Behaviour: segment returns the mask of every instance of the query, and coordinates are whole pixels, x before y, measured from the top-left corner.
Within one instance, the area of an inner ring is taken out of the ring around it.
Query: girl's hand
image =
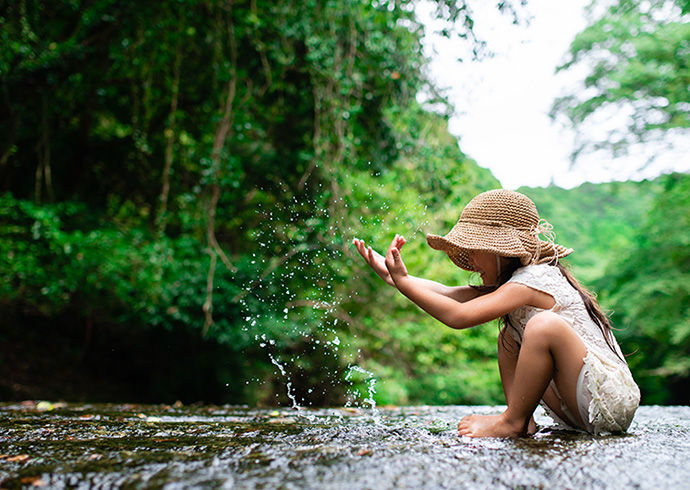
[[[385,260],[385,265],[390,275],[395,283],[408,275],[406,267],[401,257],[401,248],[406,242],[404,238],[396,234],[387,252]]]
[[[358,251],[367,263],[376,273],[380,277],[388,284],[394,287],[396,286],[386,266],[384,257],[371,248],[366,246],[364,241],[356,238],[353,238],[353,243],[356,247]]]

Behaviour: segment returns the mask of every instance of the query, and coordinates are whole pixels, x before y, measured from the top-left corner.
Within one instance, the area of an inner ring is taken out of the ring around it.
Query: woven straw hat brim
[[[547,263],[552,261],[556,255],[559,259],[570,254],[574,250],[540,239],[540,256],[532,260],[536,250],[536,244],[534,238],[527,233],[511,227],[488,226],[475,223],[468,223],[458,222],[452,230],[445,236],[440,236],[431,234],[427,234],[427,242],[434,249],[446,252],[450,259],[460,268],[474,272],[474,268],[470,265],[468,252],[473,250],[489,252],[505,257],[518,257],[523,265],[531,263]]]

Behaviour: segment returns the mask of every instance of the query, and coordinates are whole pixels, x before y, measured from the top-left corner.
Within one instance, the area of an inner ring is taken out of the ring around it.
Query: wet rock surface
[[[472,413],[499,413],[500,407],[398,407],[375,410],[355,409],[302,409],[262,410],[233,407],[198,407],[49,404],[0,404],[0,488],[87,488],[91,487],[166,488],[510,488],[690,488],[690,407],[641,407],[627,435],[590,436],[585,434],[544,429],[534,436],[514,440],[458,438],[454,429],[460,417]],[[538,415],[537,422],[548,426],[549,419]]]

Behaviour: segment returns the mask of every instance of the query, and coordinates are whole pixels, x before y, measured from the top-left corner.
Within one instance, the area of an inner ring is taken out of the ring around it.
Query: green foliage
[[[298,400],[319,404],[341,403],[349,385],[365,394],[368,380],[344,380],[349,366],[359,365],[379,376],[380,399],[390,403],[423,402],[432,390],[438,402],[499,401],[493,329],[479,329],[466,336],[448,332],[387,290],[367,271],[349,243],[355,234],[382,248],[396,231],[408,235],[410,267],[448,281],[467,280],[445,257],[426,248],[421,230],[444,231],[455,221],[462,205],[477,192],[499,185],[491,175],[461,153],[444,117],[417,104],[418,92],[436,93],[424,73],[421,34],[411,1],[386,4],[364,1],[206,1],[168,0],[151,4],[102,1],[14,2],[2,14],[0,65],[0,150],[0,222],[1,310],[48,318],[66,317],[132,329],[193,329],[235,352],[234,360],[219,360],[218,370],[237,369],[227,381],[231,393],[244,393],[235,403],[286,403],[284,365]],[[466,3],[443,0],[438,14],[459,22],[457,33],[477,43]],[[508,1],[500,7],[515,13]]]
[[[342,273],[342,281],[333,281],[338,305],[332,314],[345,320],[355,335],[351,341],[361,356],[352,358],[378,377],[377,399],[383,403],[495,403],[503,401],[495,358],[497,325],[460,332],[451,331],[422,312],[387,286],[366,266],[351,246],[345,251],[345,263],[334,263],[335,274]],[[352,190],[341,226],[349,241],[356,235],[377,249],[385,248],[396,232],[409,239],[404,252],[410,272],[451,284],[467,283],[468,275],[456,267],[446,256],[427,247],[425,236],[427,232],[444,233],[455,223],[464,204],[479,191],[500,186],[487,170],[479,167],[459,150],[455,139],[448,134],[444,120],[414,105],[395,119],[399,125],[399,145],[406,150],[393,168],[380,170],[373,169],[344,176],[342,187]],[[435,176],[430,179],[420,179],[420,175]]]
[[[232,355],[214,360],[233,403],[290,403],[286,387],[299,403],[336,404],[353,395],[361,403],[375,386],[377,403],[495,403],[503,401],[495,360],[496,324],[456,333],[437,323],[382,283],[364,264],[350,244],[355,235],[382,250],[397,232],[409,239],[404,252],[410,272],[450,284],[466,284],[470,277],[425,243],[426,232],[445,233],[456,221],[463,205],[478,192],[500,186],[493,176],[464,155],[447,129],[446,116],[416,102],[417,93],[436,94],[424,71],[420,28],[411,2],[325,1],[209,1],[167,0],[151,4],[104,1],[13,1],[0,16],[0,187],[0,312],[29,325],[32,318],[118,327],[124,336],[131,332],[195,331]],[[649,401],[674,401],[688,373],[687,178],[677,175],[660,182],[524,190],[555,225],[561,242],[576,249],[571,260],[577,276],[601,289],[604,306],[614,307],[624,350],[641,349],[630,361]],[[635,100],[635,107],[652,112],[636,100],[669,102],[652,110],[662,116],[634,129],[639,132],[687,127],[687,23],[661,21],[629,1],[575,41],[571,63],[605,53],[588,83],[601,93],[572,112],[579,122],[608,104]],[[465,2],[437,1],[438,12],[480,53],[484,45],[474,37],[472,14]],[[438,97],[430,102],[448,114],[447,102]],[[511,3],[501,2],[499,8],[518,17]]]
[[[553,225],[556,236],[556,242],[575,250],[565,261],[570,264],[577,279],[585,284],[591,285],[604,275],[608,264],[619,256],[622,250],[628,250],[633,247],[640,224],[654,197],[661,189],[660,181],[614,182],[598,184],[586,183],[572,189],[564,189],[554,186],[543,188],[531,188],[523,187],[518,190],[529,196],[536,204],[541,216]]]
[[[687,393],[683,389],[690,377],[690,282],[690,174],[673,174],[662,179],[662,191],[657,193],[643,224],[636,232],[634,246],[629,254],[612,261],[598,285],[602,291],[602,300],[614,310],[614,321],[624,329],[617,334],[633,354],[629,358],[630,367],[636,372],[647,403],[688,403]]]
[[[558,70],[571,70],[582,64],[588,65],[588,73],[584,81],[584,89],[557,99],[552,107],[552,117],[562,115],[577,129],[583,122],[603,117],[610,119],[612,114],[617,113],[623,116],[625,126],[612,128],[603,140],[595,141],[579,141],[575,154],[604,148],[610,150],[615,154],[626,151],[632,143],[661,138],[666,134],[687,130],[690,126],[688,106],[690,102],[690,64],[690,24],[687,19],[687,2],[662,0],[649,2],[634,0],[620,0],[607,7],[603,14],[593,19],[588,27],[578,35],[571,44],[567,60]],[[601,5],[595,2],[592,10]]]

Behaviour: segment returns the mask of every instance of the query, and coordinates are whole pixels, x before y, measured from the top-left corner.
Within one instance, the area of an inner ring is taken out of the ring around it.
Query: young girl
[[[591,294],[582,287],[558,261],[574,251],[553,243],[552,227],[539,217],[535,204],[526,195],[502,189],[481,193],[469,202],[454,228],[446,236],[426,235],[431,248],[444,251],[458,267],[480,273],[484,286],[451,287],[409,275],[401,257],[404,238],[396,234],[384,258],[358,239],[353,241],[360,254],[379,276],[433,317],[452,328],[466,329],[501,317],[503,325],[498,342],[498,364],[508,409],[495,416],[470,415],[463,418],[458,425],[459,434],[475,437],[513,437],[536,431],[532,415],[539,401],[558,424],[596,434],[603,432],[621,432],[627,429],[639,404],[640,394],[621,351],[611,331],[608,320]],[[540,234],[550,239],[542,241]]]

